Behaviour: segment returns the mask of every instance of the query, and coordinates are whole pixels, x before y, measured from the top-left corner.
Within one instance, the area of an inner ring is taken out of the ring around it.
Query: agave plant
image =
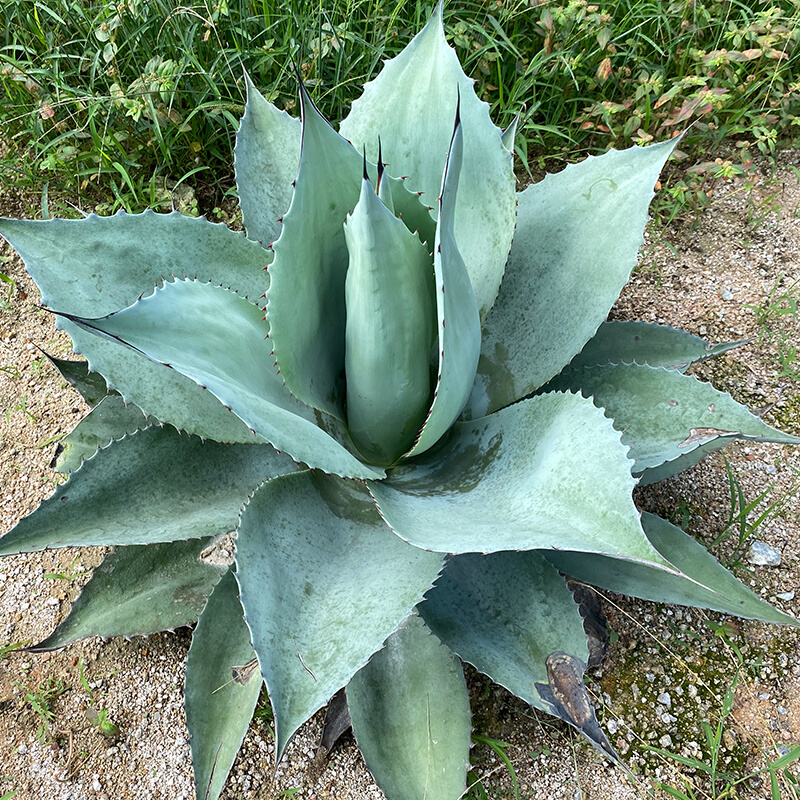
[[[218,798],[265,682],[274,710],[277,759],[296,731],[343,687],[358,747],[389,800],[459,798],[465,790],[471,727],[463,660],[535,707],[563,719],[612,756],[581,681],[589,653],[581,615],[564,576],[646,599],[699,606],[775,622],[793,623],[744,587],[694,540],[663,519],[636,511],[632,488],[675,474],[733,439],[796,443],[711,386],[683,373],[691,363],[726,351],[679,330],[649,324],[603,322],[635,264],[655,181],[675,141],[591,157],[516,194],[512,160],[514,128],[496,129],[445,39],[441,3],[427,25],[366,89],[336,133],[300,86],[301,122],[274,108],[250,84],[234,156],[245,233],[175,213],[43,221],[1,220],[0,232],[17,250],[85,362],[56,362],[93,409],[64,441],[57,468],[70,478],[0,541],[0,555],[79,545],[115,545],[63,622],[37,649],[53,649],[90,635],[144,635],[197,622],[186,666],[185,699],[198,798]],[[232,530],[236,532],[234,564],[207,557]]]

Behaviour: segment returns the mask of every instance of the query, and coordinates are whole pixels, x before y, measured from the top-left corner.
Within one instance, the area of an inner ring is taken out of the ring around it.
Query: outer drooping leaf
[[[260,308],[228,290],[192,281],[170,283],[126,309],[99,319],[68,317],[80,326],[134,348],[148,357],[185,375],[207,389],[263,439],[297,460],[330,472],[356,477],[373,477],[382,473],[363,465],[340,444],[317,426],[311,411],[290,397],[272,364],[270,343],[266,337],[268,328]]]
[[[632,564],[595,554],[549,552],[545,554],[548,560],[563,572],[575,578],[605,589],[653,601],[701,607],[732,614],[747,618],[787,624],[799,624],[793,618],[776,610],[743,585],[714,558],[700,543],[669,522],[652,514],[644,513],[642,517],[643,527],[649,539],[659,552],[684,574],[674,574],[652,569],[642,564]]]
[[[289,207],[300,156],[301,127],[300,121],[279,110],[259,93],[250,79],[246,73],[247,101],[236,139],[234,166],[236,174],[237,190],[245,228],[249,237],[267,247],[278,238],[281,228],[280,219]]]
[[[384,648],[375,653],[370,662],[354,675],[347,689],[347,699],[354,732],[361,752],[373,777],[390,800],[457,800],[465,794],[471,727],[469,699],[461,665],[445,646],[429,631],[419,617],[413,616],[388,638]]]
[[[474,419],[526,396],[556,375],[583,347],[596,332],[629,277],[636,260],[647,217],[647,210],[659,172],[675,145],[675,141],[611,152],[571,165],[518,194],[517,226],[503,284],[492,312],[485,321],[478,375],[467,412]]]
[[[99,373],[90,372],[87,362],[61,359],[45,354],[50,362],[54,365],[64,379],[74,388],[78,391],[86,403],[93,408],[99,404],[109,393],[105,380]]]
[[[55,649],[90,636],[102,637],[149,635],[160,631],[172,629],[195,622],[206,604],[206,600],[227,569],[206,563],[200,559],[201,552],[211,543],[212,539],[193,539],[186,541],[167,542],[140,546],[120,547],[103,560],[73,605],[68,616],[49,637],[36,646],[35,650]]]
[[[611,365],[566,372],[553,380],[547,387],[554,389],[580,390],[585,396],[592,396],[595,404],[604,408],[623,434],[623,442],[631,446],[630,455],[635,461],[633,470],[636,475],[689,454],[699,446],[720,438],[728,440],[739,439],[800,444],[800,439],[771,428],[728,395],[708,384],[674,370],[635,365]]]
[[[419,608],[421,616],[438,637],[459,656],[527,702],[572,724],[594,744],[609,754],[613,753],[598,725],[581,678],[588,656],[587,642],[578,608],[564,581],[538,552],[502,552],[486,556],[475,554],[460,555],[449,559],[442,575]],[[553,674],[559,659],[580,667],[570,688],[571,702],[554,702],[560,688]]]
[[[612,553],[631,558],[663,563],[642,532],[631,495],[634,484],[626,451],[611,423],[587,400],[576,395],[552,394],[529,399],[487,417],[455,426],[451,436],[434,452],[423,456],[407,466],[397,467],[385,481],[368,483],[385,520],[398,535],[417,546],[436,551],[454,553],[553,548]]]
[[[260,672],[257,667],[243,685],[232,678],[232,668],[250,663],[255,656],[250,640],[250,632],[244,620],[242,607],[237,594],[237,585],[232,572],[228,572],[217,585],[200,617],[187,658],[185,685],[185,701],[187,725],[190,733],[196,796],[199,800],[217,800],[246,733],[258,699],[262,682]]]
[[[459,97],[464,128],[464,165],[461,190],[456,201],[455,241],[464,257],[482,318],[486,316],[497,294],[514,232],[515,208],[515,181],[510,153],[503,144],[501,132],[491,123],[488,106],[475,95],[472,81],[463,73],[454,50],[445,41],[441,3],[430,21],[399,56],[387,62],[376,79],[365,86],[363,96],[354,102],[349,116],[341,124],[340,132],[358,148],[365,147],[374,161],[380,135],[385,160],[391,173],[408,176],[405,184],[413,191],[422,191],[422,200],[432,207],[439,193]]]
[[[97,404],[60,443],[60,448],[55,467],[58,472],[67,473],[75,471],[85,459],[91,458],[99,449],[107,446],[112,442],[143,428],[158,424],[158,420],[152,417],[146,417],[140,409],[133,404],[127,405],[119,395],[108,395]]]
[[[126,307],[167,277],[188,275],[231,287],[255,301],[265,290],[268,282],[264,268],[270,256],[261,246],[222,226],[174,213],[165,215],[147,211],[139,215],[116,214],[113,218],[92,216],[81,220],[51,220],[43,222],[0,219],[0,233],[21,253],[30,274],[41,288],[44,305],[85,317],[99,317]],[[215,398],[190,379],[147,360],[139,354],[99,340],[72,323],[62,319],[62,326],[72,337],[77,353],[89,348],[92,352],[91,369],[102,374],[112,389],[119,389],[127,401],[148,409],[148,413],[184,431],[220,441],[253,442],[253,433]]]
[[[248,494],[267,478],[292,472],[297,468],[288,456],[277,454],[270,445],[223,445],[180,434],[171,428],[149,428],[120,440],[87,461],[36,510],[0,539],[0,556],[67,546],[138,544],[213,536],[233,531],[241,507]]]
[[[568,369],[579,369],[583,367],[610,364],[635,364],[673,369],[684,372],[690,364],[725,353],[745,343],[743,341],[714,345],[685,331],[667,326],[635,321],[614,321],[602,323],[595,335],[570,363]]]
[[[433,446],[447,431],[461,412],[469,397],[480,353],[481,340],[479,311],[463,259],[459,251],[454,234],[454,222],[463,161],[463,138],[461,121],[457,118],[449,155],[445,169],[439,204],[439,213],[434,252],[435,290],[438,320],[439,365],[436,390],[430,412],[417,441],[409,454],[418,455]]]
[[[306,472],[271,480],[259,488],[243,511],[238,533],[236,560],[243,605],[275,713],[277,759],[281,757],[293,733],[362,667],[429,589],[442,565],[442,556],[407,546],[385,526],[362,485]]]
[[[418,435],[430,407],[431,389],[429,354],[434,338],[433,266],[427,249],[384,204],[377,196],[369,180],[365,176],[359,201],[345,225],[345,236],[349,253],[349,266],[346,279],[346,353],[345,362],[348,429],[360,450],[371,463],[391,464],[409,450]]]

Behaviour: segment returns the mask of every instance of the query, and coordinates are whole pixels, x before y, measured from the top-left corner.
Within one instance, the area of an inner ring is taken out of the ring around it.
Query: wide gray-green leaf
[[[168,277],[189,275],[231,287],[254,301],[265,291],[269,280],[263,270],[271,256],[263,247],[220,225],[174,213],[165,215],[147,211],[136,216],[119,213],[113,217],[90,216],[84,219],[38,221],[0,220],[0,233],[21,253],[29,272],[41,289],[44,305],[86,317],[99,317],[128,306]],[[146,409],[147,413],[184,431],[219,441],[250,443],[257,441],[246,425],[192,380],[148,360],[139,354],[102,341],[63,318],[60,326],[72,337],[76,353],[91,352],[91,368],[105,377],[111,389],[119,390],[126,400]]]
[[[627,281],[636,262],[654,186],[663,165],[675,146],[675,141],[607,153],[570,166],[518,194],[517,226],[502,287],[485,325],[478,374],[466,414],[474,419],[526,396],[560,372],[596,332]]]
[[[110,394],[105,379],[98,373],[90,372],[86,361],[60,359],[45,353],[48,359],[55,367],[64,379],[74,388],[78,391],[86,403],[93,408],[99,404],[102,400]]]
[[[270,445],[225,445],[179,434],[171,427],[141,430],[100,451],[79,469],[30,515],[0,539],[0,556],[68,546],[149,544],[155,542],[214,536],[234,530],[240,509],[248,494],[267,478],[292,472],[297,468],[289,457],[277,453]]]
[[[253,84],[246,72],[247,101],[236,139],[234,163],[239,201],[248,237],[266,247],[270,246],[280,235],[281,225],[280,219],[289,207],[293,192],[293,182],[296,176],[300,157],[301,133],[300,121],[279,110],[265,99]]]
[[[408,455],[417,455],[429,449],[443,436],[460,414],[469,397],[480,353],[481,339],[479,310],[463,258],[459,251],[454,232],[457,199],[463,189],[459,191],[463,162],[463,137],[462,122],[457,118],[441,188],[434,254],[435,289],[438,323],[438,368],[437,383],[430,411],[418,438]]]
[[[194,773],[197,800],[217,800],[246,733],[260,693],[262,682],[258,667],[247,671],[245,683],[233,679],[232,668],[250,664],[255,657],[250,640],[250,632],[244,620],[242,607],[237,594],[237,585],[232,572],[228,572],[217,585],[200,617],[187,658],[184,697]]]
[[[583,367],[610,364],[637,364],[674,369],[683,372],[693,363],[727,352],[745,343],[741,341],[714,345],[685,331],[664,325],[634,321],[614,321],[603,323],[577,356],[570,363],[568,369],[579,369]]]
[[[75,471],[85,459],[91,458],[99,449],[107,446],[112,442],[143,428],[158,424],[155,418],[145,416],[137,406],[125,403],[120,395],[106,395],[78,424],[60,443],[55,468],[58,472],[67,473]]]
[[[365,147],[370,157],[375,161],[380,135],[384,158],[392,174],[408,176],[405,182],[409,189],[422,192],[422,200],[433,207],[438,196],[459,101],[464,129],[464,165],[461,190],[456,201],[455,241],[464,258],[482,318],[486,316],[497,294],[514,233],[515,211],[515,183],[511,154],[503,144],[501,131],[491,123],[488,106],[476,96],[473,80],[464,74],[454,50],[446,43],[442,18],[443,6],[441,2],[425,27],[397,57],[387,61],[377,79],[365,85],[363,95],[353,103],[351,111],[340,127],[341,133],[359,149]]]
[[[355,736],[362,755],[373,777],[386,796],[395,800],[458,800],[465,792],[470,744],[471,722],[468,693],[461,665],[448,649],[432,634],[418,616],[412,616],[388,639],[384,648],[375,653],[370,662],[354,675],[347,688],[347,700]]]
[[[392,464],[411,448],[429,411],[432,396],[429,356],[435,337],[434,271],[431,257],[426,248],[384,204],[365,176],[359,201],[345,224],[345,236],[349,253],[349,265],[346,278],[346,353],[345,357],[347,421],[348,428],[359,449],[371,463]]]
[[[799,444],[800,439],[781,432],[769,426],[728,395],[693,377],[670,369],[636,365],[607,365],[566,372],[548,383],[548,390],[580,391],[604,409],[619,430],[623,431],[623,442],[630,445],[630,455],[635,461],[631,468],[637,474],[687,455],[700,446],[718,439],[729,441],[736,439]]]
[[[348,255],[343,226],[346,216],[356,206],[361,188],[362,160],[350,144],[333,130],[301,87],[301,104],[303,124],[300,163],[290,208],[284,216],[281,235],[274,245],[275,259],[270,268],[269,313],[272,343],[282,375],[293,394],[309,405],[343,419],[343,392],[342,377],[345,359],[345,277],[348,265]]]
[[[437,636],[459,656],[533,706],[563,719],[574,726],[596,746],[613,757],[613,752],[599,727],[581,677],[588,658],[587,640],[578,608],[564,581],[539,552],[501,552],[489,555],[467,554],[450,558],[442,575],[419,608],[421,616]]]
[[[545,557],[562,572],[587,583],[609,590],[648,600],[706,608],[748,618],[780,623],[798,625],[796,620],[778,611],[748,589],[717,561],[700,543],[677,527],[653,514],[643,513],[642,524],[649,539],[659,552],[680,570],[682,575],[652,569],[643,564],[626,563],[613,558],[586,553],[546,552]]]
[[[455,425],[452,434],[436,450],[392,471],[387,480],[368,484],[387,523],[403,538],[421,548],[454,553],[551,548],[611,553],[634,559],[662,562],[643,534],[631,496],[634,485],[626,450],[609,420],[589,401],[577,395],[552,394],[531,398],[485,418]]]
[[[312,411],[291,397],[274,367],[263,312],[258,306],[224,288],[187,280],[167,283],[148,297],[121,311],[99,319],[90,319],[68,315],[71,321],[101,336],[109,337],[190,378],[216,397],[265,441],[309,466],[353,477],[379,477],[384,473],[364,465],[339,443],[318,427]]]
[[[296,729],[344,686],[412,610],[432,584],[443,563],[443,556],[408,546],[385,526],[362,484],[305,472],[273,479],[259,488],[243,511],[238,532],[236,560],[243,605],[275,713],[276,756],[279,760]]]
[[[104,559],[73,604],[68,616],[49,637],[32,649],[39,651],[55,649],[90,636],[144,636],[194,623],[205,606],[207,598],[229,567],[208,564],[200,558],[201,554],[214,540],[207,538],[118,548]]]

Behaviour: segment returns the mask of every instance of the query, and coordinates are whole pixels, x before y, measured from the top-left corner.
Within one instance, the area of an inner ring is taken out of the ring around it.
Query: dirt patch
[[[702,760],[707,758],[702,722],[718,725],[727,689],[736,686],[720,750],[720,767],[742,777],[800,741],[800,641],[792,630],[737,621],[730,625],[717,615],[607,596],[606,609],[617,640],[602,668],[587,678],[612,741],[639,776],[633,784],[563,726],[471,673],[476,733],[505,742],[524,798],[644,798],[654,778],[680,788],[689,779],[703,786],[701,774],[648,747]],[[183,667],[190,634],[181,631],[128,642],[91,639],[56,653],[35,656],[15,650],[0,657],[0,793],[18,788],[17,800],[84,800],[88,798],[189,798],[194,796],[182,704]],[[800,276],[800,184],[786,168],[762,175],[749,193],[740,180],[718,187],[717,203],[694,225],[672,226],[658,242],[648,239],[643,260],[612,316],[671,324],[715,341],[752,338],[754,342],[695,370],[785,430],[800,435],[800,381],[789,376],[791,347],[800,345],[799,321],[790,314],[768,314],[769,335],[756,310],[775,304]],[[56,479],[49,467],[58,437],[69,431],[87,410],[80,397],[59,378],[37,348],[59,355],[69,354],[69,340],[54,329],[52,316],[37,306],[38,292],[15,257],[2,268],[16,282],[13,297],[0,314],[0,530],[5,531],[50,493]],[[800,612],[800,504],[791,492],[800,474],[800,453],[787,447],[744,443],[724,451],[747,502],[769,490],[749,519],[783,497],[784,505],[766,518],[756,535],[782,554],[779,567],[736,567],[741,579],[790,614]],[[223,798],[272,800],[297,787],[297,796],[362,800],[381,797],[348,735],[322,769],[312,769],[321,723],[319,715],[305,726],[274,774],[272,769],[273,747],[266,722],[253,722]],[[14,557],[0,561],[0,644],[41,641],[65,615],[102,550],[85,548]],[[730,497],[725,462],[718,454],[678,477],[639,492],[641,506],[678,519],[689,517],[691,532],[709,544],[729,519]],[[501,797],[514,797],[509,772],[490,746],[478,744],[473,775]],[[30,202],[6,189],[0,191],[0,215],[27,216]],[[114,738],[104,737],[86,715],[89,708],[104,710],[121,732]],[[757,776],[738,787],[742,797],[767,797],[769,783]],[[736,533],[713,549],[723,561],[736,554]],[[46,720],[29,699],[48,695],[52,719]],[[785,164],[798,155],[785,153]]]

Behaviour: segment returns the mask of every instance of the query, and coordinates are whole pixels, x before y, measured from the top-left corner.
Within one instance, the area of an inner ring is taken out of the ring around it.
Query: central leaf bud
[[[395,462],[412,447],[430,408],[432,391],[429,357],[436,333],[432,258],[424,244],[390,211],[391,199],[382,190],[380,199],[365,174],[358,203],[345,222],[345,237],[349,254],[349,263],[345,285],[346,311],[346,338],[345,359],[347,424],[354,442],[365,458],[376,464],[387,465]]]

